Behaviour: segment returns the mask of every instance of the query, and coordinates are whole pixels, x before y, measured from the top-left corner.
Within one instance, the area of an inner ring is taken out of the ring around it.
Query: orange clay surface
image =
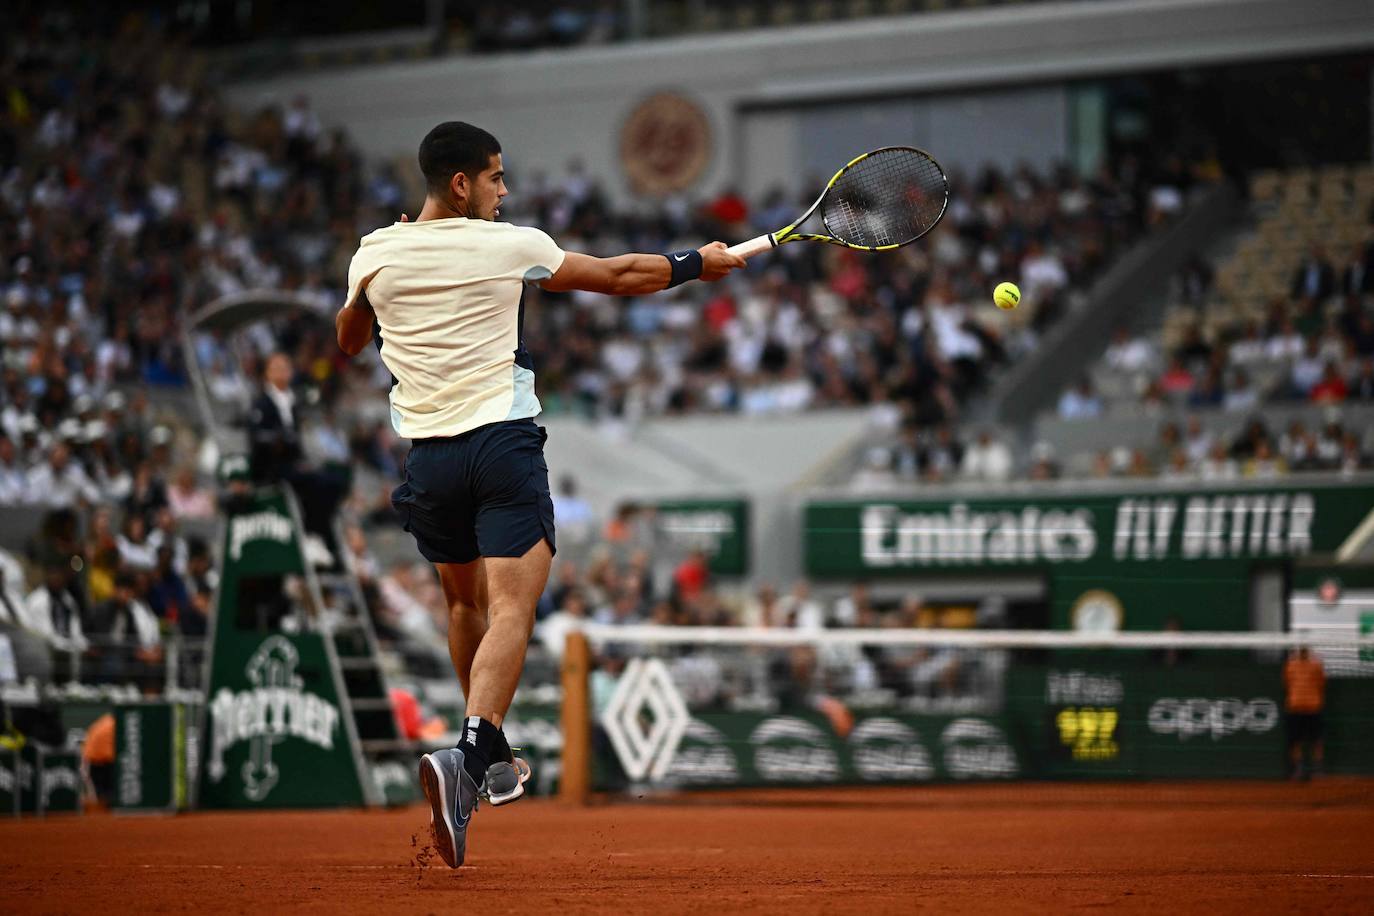
[[[1277,783],[969,786],[723,793],[572,808],[539,798],[478,812],[469,836],[469,864],[454,873],[426,851],[428,810],[189,814],[177,817],[70,816],[0,823],[0,876],[5,912],[236,912],[567,914],[653,912],[711,913],[1044,912],[1093,907],[1178,913],[1374,912],[1374,782],[1332,779],[1303,786]]]

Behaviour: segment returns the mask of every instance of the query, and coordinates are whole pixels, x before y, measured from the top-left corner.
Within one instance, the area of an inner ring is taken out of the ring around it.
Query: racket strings
[[[839,240],[849,244],[872,247],[904,244],[924,234],[940,220],[947,202],[947,181],[941,168],[934,160],[914,149],[879,150],[860,161],[839,177],[822,206],[822,218],[830,233]]]

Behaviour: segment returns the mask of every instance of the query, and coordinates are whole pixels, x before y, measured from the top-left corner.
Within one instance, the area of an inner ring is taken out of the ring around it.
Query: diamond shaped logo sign
[[[690,720],[690,714],[665,665],[660,659],[633,659],[628,663],[601,717],[601,722],[606,731],[626,773],[631,780],[662,779],[671,765]]]

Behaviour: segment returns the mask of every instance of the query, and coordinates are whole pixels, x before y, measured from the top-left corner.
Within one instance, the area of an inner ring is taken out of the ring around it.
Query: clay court
[[[93,816],[6,823],[0,826],[6,911],[268,912],[272,911],[385,912],[770,912],[1041,911],[1096,907],[1182,912],[1369,911],[1374,905],[1374,794],[1368,781],[1330,780],[1309,785],[1253,784],[1142,786],[1042,785],[741,793],[573,808],[548,800],[528,800],[503,811],[481,810],[469,839],[469,864],[457,872],[426,864],[426,809],[230,814],[202,813],[172,818]]]

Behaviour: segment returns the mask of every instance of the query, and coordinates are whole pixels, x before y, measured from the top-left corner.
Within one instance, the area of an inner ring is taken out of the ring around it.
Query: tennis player
[[[336,318],[337,341],[345,353],[355,356],[377,335],[381,358],[395,379],[390,395],[392,423],[398,435],[412,440],[403,483],[393,491],[392,502],[421,552],[437,568],[450,612],[448,640],[451,658],[466,699],[466,715],[458,747],[423,755],[419,775],[432,808],[437,849],[451,868],[464,860],[467,824],[480,797],[497,806],[520,798],[530,767],[514,757],[500,729],[521,673],[538,600],[545,586],[555,548],[554,516],[543,449],[546,433],[533,419],[542,411],[535,394],[533,365],[522,339],[524,285],[535,282],[550,291],[582,290],[613,295],[644,295],[696,279],[716,281],[746,263],[719,243],[667,254],[630,254],[604,259],[564,250],[539,229],[495,222],[506,191],[500,144],[489,132],[462,122],[444,122],[428,133],[417,154],[428,192],[417,221],[401,221],[364,236],[350,266],[347,299]]]

